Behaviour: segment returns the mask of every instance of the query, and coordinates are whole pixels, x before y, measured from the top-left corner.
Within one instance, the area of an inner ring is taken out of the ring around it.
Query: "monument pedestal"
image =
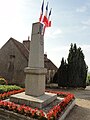
[[[43,68],[34,68],[26,67],[28,68],[24,68],[26,69],[24,70],[26,74],[25,87],[25,93],[26,95],[37,96],[43,95],[45,91],[45,76],[47,72],[47,69]]]
[[[39,108],[40,109],[46,106],[52,102],[57,98],[57,95],[55,94],[45,92],[45,75],[47,71],[45,68],[32,68],[29,67],[25,68],[26,77],[25,86],[25,92],[14,95],[11,96],[10,99],[11,102],[14,102],[18,104],[22,104],[22,105],[24,104],[31,107],[35,108]]]
[[[39,108],[40,109],[46,106],[52,102],[57,98],[57,95],[55,94],[45,92],[43,95],[37,97],[35,96],[26,95],[24,91],[23,93],[21,93],[14,95],[11,96],[10,99],[11,102],[14,102],[18,104],[22,104],[23,105],[24,104],[33,108]]]

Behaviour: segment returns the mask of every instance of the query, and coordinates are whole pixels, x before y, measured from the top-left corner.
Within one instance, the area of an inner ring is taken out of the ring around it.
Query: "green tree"
[[[67,64],[65,60],[64,62],[64,58],[62,58],[60,67],[59,68],[56,74],[55,75],[53,80],[56,81],[57,81],[58,85],[58,86],[67,87]]]
[[[72,87],[86,87],[86,83],[87,71],[87,66],[84,59],[84,55],[80,47],[78,49],[75,43],[74,46],[72,43],[71,45],[71,49],[70,47],[68,58],[67,57],[68,63],[68,78],[69,86]]]
[[[54,77],[53,81],[56,81],[58,84],[58,86],[67,87],[81,87],[85,88],[86,86],[86,80],[88,68],[86,64],[84,55],[80,47],[78,49],[76,44],[73,45],[71,42],[71,44],[67,60],[67,64],[65,59],[65,61],[64,62],[64,58],[62,58],[60,67],[59,68]]]
[[[89,85],[90,85],[90,73],[88,73],[87,76],[86,84]]]

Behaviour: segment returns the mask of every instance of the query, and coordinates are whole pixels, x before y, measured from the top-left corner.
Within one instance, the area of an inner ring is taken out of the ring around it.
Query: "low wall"
[[[38,119],[34,119],[20,114],[12,112],[12,111],[5,110],[0,108],[0,120],[36,120]],[[75,104],[75,98],[74,100],[70,102],[67,106],[64,111],[62,111],[60,118],[57,120],[64,120],[70,111],[71,111]]]
[[[0,108],[0,120],[37,120],[23,115],[17,114],[19,113],[13,113],[15,112],[5,110]]]

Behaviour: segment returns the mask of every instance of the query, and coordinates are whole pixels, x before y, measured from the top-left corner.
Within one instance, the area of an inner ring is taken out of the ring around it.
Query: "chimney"
[[[29,37],[28,35],[28,40],[25,40],[24,39],[23,44],[28,50],[30,50],[30,42]]]
[[[44,57],[44,59],[47,60],[47,54],[45,52]]]

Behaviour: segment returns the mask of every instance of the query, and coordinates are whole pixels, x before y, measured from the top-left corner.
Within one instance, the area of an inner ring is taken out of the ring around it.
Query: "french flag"
[[[48,26],[48,20],[47,16],[48,12],[48,2],[47,2],[45,15],[44,14],[43,23],[46,25],[44,26]]]
[[[39,22],[41,22],[43,14],[44,8],[44,0],[43,0],[41,8],[40,19],[39,17]]]
[[[51,23],[50,19],[52,8],[51,8],[49,13],[48,20],[48,27],[51,27]]]

